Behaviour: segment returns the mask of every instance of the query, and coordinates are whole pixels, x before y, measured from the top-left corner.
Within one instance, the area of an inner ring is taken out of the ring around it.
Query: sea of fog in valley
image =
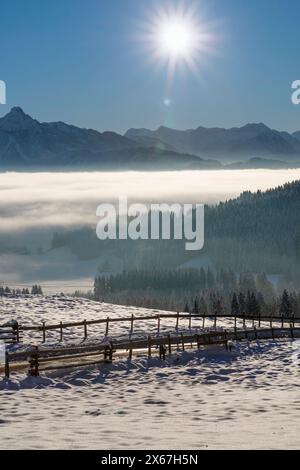
[[[300,179],[300,168],[291,170],[246,170],[159,172],[82,172],[60,173],[17,173],[9,172],[0,174],[0,231],[9,233],[35,227],[70,226],[80,224],[96,223],[96,208],[101,202],[106,201],[116,203],[118,196],[126,196],[130,199],[145,202],[180,202],[207,203],[214,204],[237,196],[245,190],[255,191],[269,189],[285,183]]]
[[[51,280],[62,283],[61,288],[70,281],[76,279],[79,284],[91,283],[100,260],[78,260],[71,253],[60,250],[49,250],[53,232],[88,225],[97,228],[96,208],[102,202],[118,203],[118,196],[127,196],[130,201],[151,202],[186,202],[215,204],[237,196],[245,190],[255,191],[269,189],[300,178],[300,169],[282,170],[259,170],[194,171],[156,172],[116,172],[18,173],[14,172],[0,173],[0,281],[6,283],[29,282]],[[31,252],[25,256],[22,252],[23,248]],[[72,281],[70,289],[74,290]]]

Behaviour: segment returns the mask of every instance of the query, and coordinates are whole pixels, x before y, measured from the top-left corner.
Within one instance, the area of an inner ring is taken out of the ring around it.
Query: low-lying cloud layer
[[[222,171],[151,172],[125,172],[115,173],[111,172],[59,173],[0,173],[0,232],[13,232],[37,228],[51,228],[59,226],[66,227],[91,224],[96,225],[96,208],[102,201],[116,203],[119,196],[127,196],[129,200],[137,200],[145,202],[171,202],[216,203],[238,195],[245,190],[255,191],[259,189],[265,190],[293,180],[300,179],[300,170],[228,170]]]

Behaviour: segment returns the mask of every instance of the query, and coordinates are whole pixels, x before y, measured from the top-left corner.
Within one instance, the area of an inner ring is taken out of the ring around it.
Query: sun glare
[[[210,31],[210,25],[200,19],[199,13],[195,6],[187,8],[181,3],[178,7],[171,6],[159,7],[148,14],[148,21],[144,23],[141,33],[139,38],[147,48],[149,52],[146,57],[153,63],[160,65],[168,65],[169,77],[172,77],[177,67],[184,65],[190,70],[196,72],[203,61],[205,55],[212,51],[212,44],[214,37]]]
[[[192,34],[188,27],[188,25],[175,19],[163,25],[161,32],[159,35],[159,40],[161,43],[162,50],[167,54],[179,56],[179,55],[183,56],[188,53],[192,47]]]

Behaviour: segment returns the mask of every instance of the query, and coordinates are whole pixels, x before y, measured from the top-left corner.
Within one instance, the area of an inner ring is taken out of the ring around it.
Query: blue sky
[[[145,61],[149,52],[134,36],[142,27],[144,19],[151,17],[154,5],[179,2],[163,0],[34,0],[0,0],[1,14],[0,41],[0,79],[7,83],[7,105],[0,105],[0,115],[4,115],[14,105],[20,106],[28,113],[42,121],[62,120],[84,127],[122,132],[131,127],[144,127],[155,128],[163,124],[183,129],[200,126],[239,126],[249,122],[263,122],[272,127],[291,131],[300,129],[300,108],[291,104],[291,83],[300,77],[300,4],[298,0],[250,0],[195,0],[203,23],[212,24],[216,40],[215,51],[199,61],[199,76],[187,70],[174,76],[170,90],[166,93],[167,67],[159,69]],[[166,97],[171,98],[171,106],[166,107],[163,102]],[[188,6],[192,3],[187,0],[182,3]]]

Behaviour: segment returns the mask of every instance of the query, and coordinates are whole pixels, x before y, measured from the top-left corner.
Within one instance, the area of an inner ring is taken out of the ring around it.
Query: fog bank
[[[300,169],[292,170],[236,170],[214,171],[148,172],[104,172],[40,173],[17,173],[9,172],[0,174],[0,232],[13,232],[26,229],[54,227],[61,226],[65,227],[90,224],[96,224],[97,220],[95,215],[98,204],[105,201],[116,204],[118,196],[126,196],[131,200],[146,202],[171,202],[217,203],[236,196],[246,190],[265,190],[300,178]]]

